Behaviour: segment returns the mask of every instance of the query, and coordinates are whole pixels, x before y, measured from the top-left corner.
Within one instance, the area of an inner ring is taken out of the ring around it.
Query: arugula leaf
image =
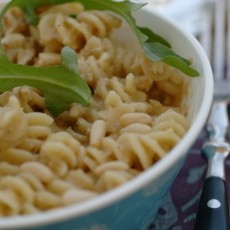
[[[90,89],[85,81],[81,77],[78,71],[77,64],[77,58],[75,53],[70,47],[64,47],[61,52],[62,64],[54,67],[36,67],[13,64],[4,55],[2,47],[0,42],[0,67],[1,71],[0,76],[0,91],[2,92],[17,86],[28,85],[37,88],[43,92],[46,100],[46,106],[49,111],[55,115],[57,115],[65,110],[70,103],[78,102],[84,105],[89,105],[91,93]],[[190,76],[199,76],[198,72],[189,66],[190,62],[177,54],[170,48],[170,44],[163,38],[147,28],[138,27],[134,18],[131,13],[143,7],[146,4],[139,4],[126,1],[116,2],[112,0],[12,0],[6,5],[0,13],[0,38],[1,36],[3,27],[2,22],[3,17],[9,8],[16,6],[21,8],[24,12],[26,21],[30,24],[35,25],[39,22],[39,18],[36,13],[36,9],[41,6],[56,5],[71,2],[79,2],[84,5],[86,10],[96,9],[99,10],[109,10],[121,16],[127,21],[134,32],[143,48],[145,55],[153,61],[162,61],[180,70]]]
[[[119,2],[111,0],[13,0],[5,7],[0,15],[0,21],[8,9],[13,6],[17,6],[21,8],[25,13],[27,22],[34,25],[38,23],[39,19],[35,12],[38,7],[46,5],[53,5],[66,3],[71,2],[80,2],[85,8],[87,10],[95,9],[100,10],[109,10],[119,15],[125,19],[129,24],[136,35],[139,41],[143,48],[145,55],[150,59],[154,61],[162,61],[180,70],[186,74],[193,77],[200,75],[196,70],[190,67],[190,62],[184,58],[176,54],[170,47],[167,41],[160,36],[156,34],[152,31],[146,28],[138,27],[134,18],[132,15],[132,12],[138,10],[146,4],[134,3],[126,0]],[[1,31],[1,24],[0,29]]]
[[[66,110],[67,106],[72,103],[77,102],[88,107],[91,94],[91,91],[86,82],[79,75],[76,63],[77,63],[77,58],[74,50],[68,47],[64,47],[61,52],[62,64],[58,66],[50,67],[36,67],[13,64],[0,52],[0,93],[18,86],[27,85],[36,88],[43,92],[45,99],[47,109],[54,115],[57,115]]]

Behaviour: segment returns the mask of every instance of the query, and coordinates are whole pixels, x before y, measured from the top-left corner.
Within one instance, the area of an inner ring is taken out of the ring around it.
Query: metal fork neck
[[[224,181],[225,179],[225,169],[224,165],[225,160],[228,155],[230,149],[230,145],[226,142],[219,143],[213,142],[207,142],[202,148],[202,153],[204,156],[208,161],[209,167],[208,165],[208,170],[206,176],[207,177],[208,177],[212,176],[222,178]]]
[[[214,101],[214,102],[211,109],[207,126],[208,130],[209,137],[209,141],[202,147],[202,153],[204,156],[208,161],[209,166],[208,168],[207,177],[212,176],[219,177],[225,180],[224,163],[225,160],[228,155],[230,149],[230,145],[225,141],[225,137],[228,129],[229,124],[227,106],[228,102],[225,100],[221,100],[223,101]]]
[[[209,139],[218,143],[224,141],[228,128],[229,124],[227,106],[228,102],[225,100],[221,100],[223,101],[215,102],[213,104],[210,113],[209,119],[207,124],[207,128],[209,136]]]

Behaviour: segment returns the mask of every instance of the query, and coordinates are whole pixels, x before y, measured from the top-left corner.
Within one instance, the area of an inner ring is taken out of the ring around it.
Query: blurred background
[[[148,3],[148,6],[153,8],[159,11],[166,16],[171,18],[179,23],[187,30],[188,30],[194,34],[197,35],[200,29],[199,27],[202,14],[202,9],[205,3],[205,0],[132,0],[133,2],[142,3]]]

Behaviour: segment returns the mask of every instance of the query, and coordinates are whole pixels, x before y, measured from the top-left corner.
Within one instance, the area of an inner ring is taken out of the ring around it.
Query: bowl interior
[[[170,168],[175,163],[186,155],[189,149],[198,136],[207,118],[209,110],[211,105],[213,92],[213,83],[211,67],[203,49],[198,42],[190,33],[185,31],[174,22],[159,13],[154,11],[146,6],[142,9],[137,11],[134,15],[139,25],[151,28],[156,32],[168,40],[176,52],[186,58],[192,58],[192,66],[199,71],[200,76],[192,79],[188,78],[189,86],[189,91],[183,105],[188,109],[188,113],[187,117],[191,124],[191,126],[187,133],[180,143],[167,155],[153,166],[131,181],[94,199],[69,207],[67,207],[45,213],[30,216],[3,218],[5,219],[0,219],[0,229],[15,228],[25,226],[30,226],[49,223],[87,214],[95,210],[103,209],[103,208],[131,195],[145,186],[152,183]]]

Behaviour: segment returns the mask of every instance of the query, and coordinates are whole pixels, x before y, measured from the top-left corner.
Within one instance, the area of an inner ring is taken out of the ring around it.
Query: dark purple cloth
[[[193,230],[195,222],[196,214],[204,180],[205,178],[207,166],[207,162],[202,158],[200,150],[202,145],[207,139],[207,135],[204,129],[196,142],[189,152],[189,154],[172,187],[170,191],[166,196],[158,213],[156,218],[149,228],[149,230]],[[230,199],[230,160],[227,158],[226,165],[226,180],[227,184],[228,196]]]

